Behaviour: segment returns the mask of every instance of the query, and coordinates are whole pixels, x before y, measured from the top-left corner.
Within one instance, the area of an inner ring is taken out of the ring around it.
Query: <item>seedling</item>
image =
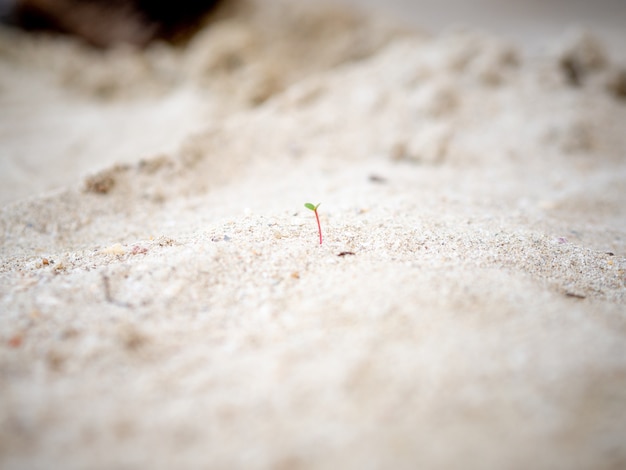
[[[316,219],[318,228],[319,236],[319,240],[320,246],[322,243],[322,234],[320,222],[318,213],[317,209],[321,203],[319,203],[316,205],[314,205],[310,203],[305,203],[304,206],[308,209],[312,210],[315,214]]]

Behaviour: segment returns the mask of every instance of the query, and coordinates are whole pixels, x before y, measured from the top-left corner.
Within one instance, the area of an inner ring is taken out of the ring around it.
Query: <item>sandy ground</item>
[[[143,53],[126,50],[99,55],[69,41],[25,37],[6,30],[0,33],[1,250],[0,287],[0,467],[9,469],[80,468],[564,468],[624,468],[626,462],[626,156],[624,68],[592,34],[569,32],[540,54],[527,54],[525,46],[472,28],[452,28],[431,36],[371,17],[331,9],[266,2],[246,3],[219,18],[183,50],[158,45]],[[318,202],[324,240],[320,246],[314,215],[302,205]]]

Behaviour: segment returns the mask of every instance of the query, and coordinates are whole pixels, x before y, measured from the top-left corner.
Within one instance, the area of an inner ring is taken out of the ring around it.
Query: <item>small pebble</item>
[[[115,243],[115,244],[103,250],[103,253],[108,254],[118,255],[122,255],[126,253],[124,249],[120,243]]]

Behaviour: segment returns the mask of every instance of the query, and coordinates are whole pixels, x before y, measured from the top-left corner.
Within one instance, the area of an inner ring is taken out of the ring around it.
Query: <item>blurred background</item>
[[[60,187],[115,163],[126,163],[173,152],[191,135],[239,110],[259,105],[290,85],[348,61],[362,59],[375,53],[405,31],[399,24],[418,31],[435,33],[458,26],[482,30],[509,41],[527,54],[541,56],[566,39],[572,29],[588,30],[603,43],[612,61],[626,65],[626,0],[323,0],[177,0],[0,0],[0,16],[7,27],[0,28],[0,204]],[[36,31],[54,31],[77,37],[96,48],[83,47],[76,41],[17,33],[15,27]],[[346,5],[373,13],[364,19],[335,7]],[[185,47],[174,47],[153,40],[162,38]],[[111,47],[121,44],[133,44],[137,48]]]
[[[562,34],[565,29],[576,26],[594,31],[607,45],[613,56],[626,59],[626,0],[620,0],[427,0],[330,0],[325,3],[349,4],[365,9],[379,11],[411,26],[434,32],[453,26],[469,26],[486,30],[525,45],[532,52]],[[229,4],[230,0],[182,0],[175,2],[159,0],[0,0],[0,16],[6,21],[33,27],[49,26],[83,36],[94,45],[106,46],[116,38],[138,44],[146,44],[153,36],[164,35],[175,38],[185,34],[202,13],[209,11],[218,3]]]
[[[626,59],[626,0],[620,0],[440,0],[436,1],[422,0],[341,0],[344,2],[369,8],[376,8],[412,25],[436,32],[454,25],[464,25],[484,29],[523,44],[531,51],[540,49],[547,43],[562,35],[564,30],[574,27],[578,27],[590,29],[606,42],[612,53]]]

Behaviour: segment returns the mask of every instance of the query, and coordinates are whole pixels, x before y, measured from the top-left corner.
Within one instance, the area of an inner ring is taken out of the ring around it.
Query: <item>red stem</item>
[[[322,243],[322,234],[320,222],[317,210],[314,210],[318,227],[319,236],[320,242],[320,246]]]

